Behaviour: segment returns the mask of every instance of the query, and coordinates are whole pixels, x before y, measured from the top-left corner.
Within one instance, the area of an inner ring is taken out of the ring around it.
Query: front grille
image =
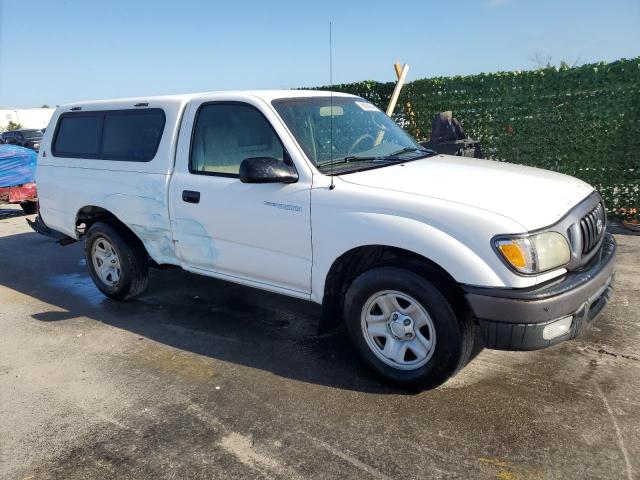
[[[582,254],[588,254],[598,245],[605,231],[605,213],[602,203],[600,203],[580,220],[580,227],[582,239]]]

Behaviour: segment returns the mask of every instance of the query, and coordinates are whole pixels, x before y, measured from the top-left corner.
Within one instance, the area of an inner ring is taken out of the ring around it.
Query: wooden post
[[[395,72],[398,80],[400,79],[402,72],[403,67],[402,66],[399,62],[396,62],[394,65]]]
[[[407,75],[409,67],[406,63],[402,69],[402,70],[395,87],[390,101],[386,112],[388,116],[391,116],[395,107],[401,90]],[[395,67],[397,73],[397,66],[393,66]]]
[[[387,116],[391,116],[396,104],[402,87],[406,78],[409,68],[410,67],[406,64],[402,66],[397,62],[393,65],[398,79],[391,98],[386,112]],[[378,145],[382,142],[384,135],[384,130],[381,130],[378,135],[373,145]]]
[[[417,139],[420,137],[420,132],[417,127],[415,117],[415,113],[412,108],[411,102],[407,101],[405,104],[405,111],[407,119],[413,128],[414,131]],[[398,79],[400,79],[402,71],[402,66],[398,61],[394,65],[395,72]]]

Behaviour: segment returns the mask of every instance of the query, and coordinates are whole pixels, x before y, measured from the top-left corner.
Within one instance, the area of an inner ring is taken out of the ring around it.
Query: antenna
[[[331,175],[331,179],[330,190],[335,189],[334,178],[333,146],[333,77],[332,54],[332,23],[330,20],[329,25],[329,62],[330,96],[330,155]]]

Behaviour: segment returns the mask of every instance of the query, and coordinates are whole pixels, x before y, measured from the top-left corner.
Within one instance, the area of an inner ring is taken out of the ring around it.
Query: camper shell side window
[[[52,146],[53,157],[92,159],[139,162],[149,162],[155,157],[162,137],[166,120],[165,112],[161,109],[156,108],[141,110],[115,110],[63,113],[57,123]]]

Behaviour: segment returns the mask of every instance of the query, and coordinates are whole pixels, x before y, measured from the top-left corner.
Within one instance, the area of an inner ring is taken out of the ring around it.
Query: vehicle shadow
[[[27,215],[22,209],[18,207],[19,208],[0,208],[0,220],[5,219],[23,216]]]
[[[636,230],[633,230],[619,222],[608,222],[607,225],[607,232],[614,234],[619,235],[640,236],[640,228]]]
[[[170,346],[213,358],[271,372],[280,376],[310,383],[364,392],[401,394],[406,392],[380,383],[358,360],[342,329],[321,336],[316,333],[321,308],[315,304],[188,273],[180,269],[152,270],[148,289],[140,298],[129,302],[118,302],[105,298],[90,280],[80,243],[62,248],[49,239],[34,232],[0,237],[0,285],[28,295],[48,305],[47,310],[31,315],[40,322],[62,322],[81,317],[87,317]],[[10,254],[17,251],[30,253],[28,257]]]

